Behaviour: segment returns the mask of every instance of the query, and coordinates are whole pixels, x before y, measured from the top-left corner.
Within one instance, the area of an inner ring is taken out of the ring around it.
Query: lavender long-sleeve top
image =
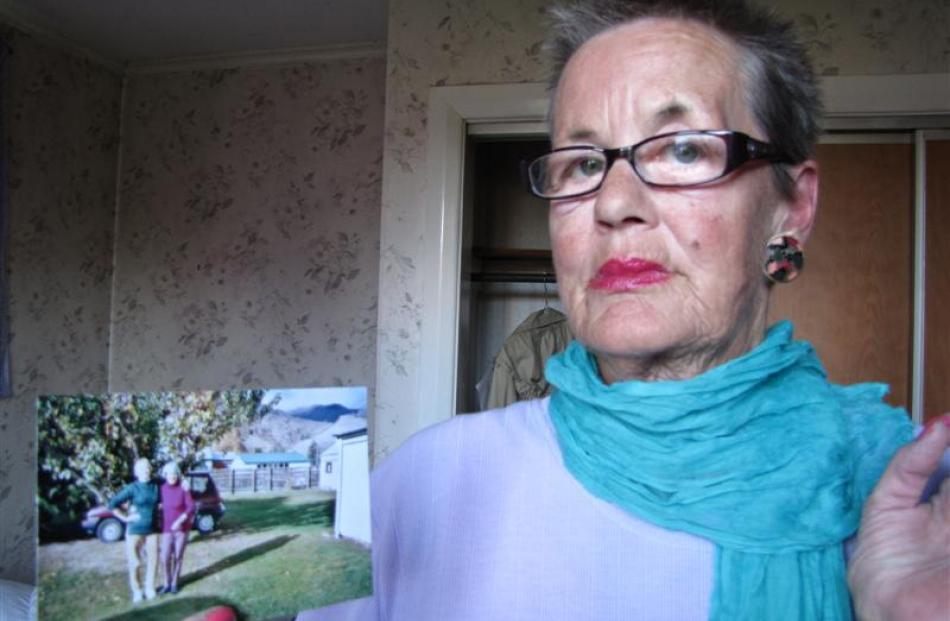
[[[715,547],[708,540],[656,527],[590,495],[564,468],[547,412],[548,400],[535,400],[474,416],[459,416],[418,433],[373,472],[372,485],[374,596],[297,617],[302,621],[322,619],[567,621],[604,620],[699,621],[708,617]]]
[[[714,571],[715,547],[709,540],[655,526],[589,494],[564,468],[545,400],[516,403],[504,409],[452,419],[417,433],[374,471],[371,482],[373,525],[373,596],[299,614],[298,621],[378,620],[383,621],[564,621],[597,620],[701,621],[708,618]]]

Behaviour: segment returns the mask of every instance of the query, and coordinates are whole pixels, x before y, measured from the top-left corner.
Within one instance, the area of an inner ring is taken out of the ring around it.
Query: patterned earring
[[[787,235],[777,235],[769,240],[766,250],[766,258],[764,266],[764,273],[772,282],[781,283],[786,283],[796,278],[803,267],[804,257],[799,241],[794,237]]]

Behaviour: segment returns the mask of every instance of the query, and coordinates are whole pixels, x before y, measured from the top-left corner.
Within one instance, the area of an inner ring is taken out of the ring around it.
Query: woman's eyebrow
[[[651,134],[654,134],[658,129],[667,124],[672,122],[681,120],[689,115],[691,108],[686,104],[680,101],[674,99],[664,105],[651,115],[649,125]]]
[[[596,132],[590,129],[583,128],[572,131],[567,137],[570,142],[582,142],[591,143],[596,136]]]

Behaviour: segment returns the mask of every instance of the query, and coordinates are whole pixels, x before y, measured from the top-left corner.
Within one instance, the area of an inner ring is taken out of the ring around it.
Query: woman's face
[[[173,470],[169,470],[166,474],[166,481],[171,485],[176,485],[179,480],[179,473]]]
[[[690,188],[652,188],[641,182],[627,161],[619,160],[610,169],[600,190],[590,196],[551,202],[549,225],[560,293],[576,337],[597,355],[606,382],[637,377],[645,361],[731,358],[755,344],[763,331],[768,289],[760,271],[766,242],[774,232],[778,194],[773,188],[768,166],[752,164],[709,186]],[[643,20],[605,32],[584,45],[565,67],[555,100],[553,146],[592,145],[605,148],[632,145],[657,134],[690,129],[731,129],[765,140],[747,105],[739,51],[733,44],[701,25],[678,20]]]
[[[134,464],[134,474],[137,480],[141,482],[148,482],[151,477],[151,466],[147,462],[141,461]]]

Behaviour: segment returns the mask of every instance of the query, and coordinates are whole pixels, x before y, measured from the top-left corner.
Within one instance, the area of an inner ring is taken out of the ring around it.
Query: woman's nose
[[[622,228],[630,226],[652,226],[656,224],[656,210],[650,188],[638,177],[631,164],[626,159],[618,158],[609,169],[595,200],[595,216],[599,225],[609,228]]]

